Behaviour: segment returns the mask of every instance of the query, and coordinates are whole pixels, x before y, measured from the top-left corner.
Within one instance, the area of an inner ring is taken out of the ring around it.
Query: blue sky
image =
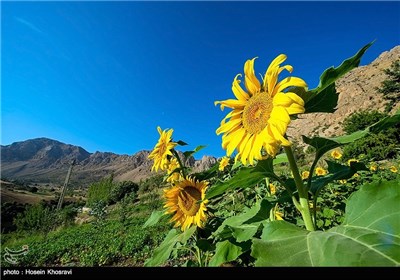
[[[293,75],[304,78],[311,89],[315,87],[323,70],[331,66],[337,66],[369,42],[377,40],[362,58],[361,65],[369,64],[381,53],[400,44],[400,2],[231,2],[123,2],[1,2],[1,145],[38,137],[46,137],[82,147],[90,152],[105,151],[130,155],[140,150],[152,150],[159,137],[156,126],[174,129],[173,139],[186,141],[190,146],[178,147],[182,151],[192,149],[198,145],[207,145],[205,149],[196,154],[196,158],[206,155],[223,156],[221,137],[214,134],[221,120],[230,110],[221,111],[213,101],[233,98],[231,83],[236,74],[242,73],[245,60],[258,56],[255,66],[256,73],[264,73],[272,59],[282,52],[288,56],[286,63],[294,67]]]

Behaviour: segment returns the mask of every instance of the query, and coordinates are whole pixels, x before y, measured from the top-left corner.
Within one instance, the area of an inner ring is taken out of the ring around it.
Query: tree
[[[400,101],[400,60],[395,60],[397,61],[392,62],[391,67],[383,70],[388,77],[388,78],[381,83],[381,87],[377,88],[378,92],[383,94],[384,99],[389,101],[386,107],[386,112],[390,111],[391,107],[395,104]]]

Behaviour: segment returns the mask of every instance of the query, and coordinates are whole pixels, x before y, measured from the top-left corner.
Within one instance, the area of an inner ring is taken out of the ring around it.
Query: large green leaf
[[[335,84],[331,84],[325,88],[319,93],[311,91],[304,94],[309,94],[309,100],[304,104],[305,109],[305,113],[311,113],[320,112],[331,113],[335,112],[338,100],[338,94],[336,90]]]
[[[143,228],[145,228],[151,226],[156,225],[164,214],[166,212],[164,211],[153,211],[151,215],[142,227]]]
[[[325,231],[316,231],[310,232],[284,221],[277,221],[265,223],[261,239],[253,239],[252,256],[256,258],[255,266],[400,266],[400,181],[387,181],[385,182],[377,182],[363,186],[357,191],[352,194],[348,201],[345,218],[343,224]]]
[[[266,220],[269,216],[270,211],[274,206],[268,201],[264,199],[260,201],[250,208],[246,209],[241,214],[227,218],[215,231],[212,235],[222,238],[227,238],[231,237],[235,238],[237,242],[241,242],[249,240],[254,236],[258,229],[261,223]]]
[[[359,66],[361,58],[365,52],[373,43],[371,42],[359,50],[354,56],[347,59],[342,62],[337,68],[331,67],[325,70],[321,75],[319,85],[314,89],[307,92],[298,88],[294,90],[298,95],[302,97],[305,102],[305,113],[320,112],[334,112],[337,105],[338,95],[335,88],[335,81],[354,68]]]
[[[286,153],[282,153],[277,155],[276,156],[273,160],[273,165],[279,164],[282,163],[287,163],[288,161],[287,155]]]
[[[250,247],[250,243],[235,244],[229,241],[229,240],[225,240],[216,244],[216,250],[214,255],[211,259],[209,263],[209,266],[219,266],[224,263],[232,261],[238,258],[243,252],[248,250]]]
[[[182,233],[175,229],[171,229],[159,247],[155,249],[153,256],[145,261],[144,266],[150,267],[159,266],[167,261],[178,242],[182,244],[186,243],[196,230],[196,227],[193,226]]]
[[[240,188],[244,189],[249,187],[254,186],[262,180],[268,177],[277,179],[276,175],[273,171],[273,158],[267,158],[269,159],[259,161],[255,167],[243,167],[230,179],[228,181],[220,182],[213,186],[207,191],[206,196],[206,200],[222,194],[229,190]]]

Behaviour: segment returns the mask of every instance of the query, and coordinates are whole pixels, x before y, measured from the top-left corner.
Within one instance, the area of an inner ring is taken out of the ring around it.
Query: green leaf
[[[310,232],[284,221],[276,221],[265,224],[261,239],[254,239],[251,254],[256,259],[255,266],[400,266],[400,181],[387,181],[385,182],[377,182],[363,186],[351,195],[346,206],[346,212],[343,224],[325,231],[316,231]]]
[[[354,68],[358,67],[360,63],[361,59],[361,58],[369,47],[374,43],[372,42],[366,45],[357,52],[354,56],[344,60],[340,66],[336,68],[332,67],[329,68],[324,71],[320,78],[319,86],[315,89],[320,92],[328,86],[335,82],[336,80]]]
[[[321,91],[321,92],[313,94],[315,93],[312,91],[307,93],[310,97],[309,101],[305,103],[305,114],[308,113],[322,112],[331,113],[335,112],[338,100],[338,94],[336,91],[335,84],[331,84],[325,88]]]
[[[273,161],[270,157],[269,159],[259,161],[255,167],[244,167],[239,170],[232,178],[224,182],[220,182],[213,186],[207,191],[206,196],[206,200],[222,194],[229,190],[231,190],[239,188],[244,189],[255,185],[265,178],[268,177],[277,179],[278,178],[273,171]]]
[[[320,157],[330,150],[335,148],[341,146],[342,144],[328,138],[319,137],[309,138],[303,135],[302,136],[303,140],[306,144],[310,145],[316,149],[316,155],[315,160],[319,160]]]
[[[164,214],[164,211],[153,211],[151,215],[142,227],[142,228],[146,228],[147,227],[152,226],[158,223],[158,222]]]
[[[269,216],[270,210],[274,207],[271,203],[265,199],[257,203],[252,207],[245,210],[241,214],[227,218],[215,231],[212,235],[217,236],[219,235],[222,238],[227,238],[231,236],[235,238],[239,242],[250,240],[254,236],[258,229],[261,223],[266,220]]]
[[[287,163],[288,161],[287,154],[285,153],[280,153],[282,154],[278,154],[273,160],[273,165],[279,164],[282,163]]]
[[[176,142],[177,144],[181,146],[184,146],[189,145],[183,141],[180,140]]]
[[[187,158],[191,156],[195,153],[206,147],[207,146],[201,145],[199,146],[197,146],[194,150],[190,151],[187,151],[183,153],[186,159]]]
[[[181,233],[175,229],[171,229],[161,244],[154,251],[153,256],[145,261],[144,266],[150,267],[159,266],[166,262],[170,256],[173,250],[177,243],[185,244],[195,231],[196,227],[194,226]]]
[[[215,245],[210,242],[209,240],[205,239],[198,239],[196,243],[196,246],[201,250],[204,252],[208,251],[212,251],[215,250]]]
[[[347,59],[343,61],[341,65],[336,68],[332,67],[325,70],[321,75],[319,85],[314,89],[307,92],[298,88],[292,91],[297,93],[305,102],[305,113],[320,112],[334,112],[337,105],[338,95],[335,88],[335,81],[354,68],[359,66],[361,58],[364,54],[367,49],[371,46],[373,42],[371,42],[359,50],[354,56]]]
[[[236,259],[244,252],[243,247],[241,246],[236,245],[227,240],[223,241],[216,244],[216,249],[215,254],[211,259],[209,263],[209,266],[219,266],[224,263],[232,261]]]

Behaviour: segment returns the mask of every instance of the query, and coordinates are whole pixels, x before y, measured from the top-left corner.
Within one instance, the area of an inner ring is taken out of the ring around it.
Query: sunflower
[[[180,172],[174,172],[176,169],[180,167],[178,160],[176,158],[172,158],[168,163],[167,172],[168,177],[167,178],[167,182],[174,183],[175,183],[181,180],[182,178],[182,174],[181,176]]]
[[[222,171],[226,168],[225,167],[229,165],[229,162],[230,158],[225,156],[224,158],[223,156],[219,164],[219,170]]]
[[[303,171],[301,175],[301,176],[303,180],[308,179],[309,175],[309,171]]]
[[[278,208],[278,204],[276,204],[275,207],[273,207],[270,211],[270,217],[271,221],[275,221],[284,220],[283,217],[284,217],[284,213],[280,212]]]
[[[286,59],[286,55],[281,54],[273,60],[269,66],[261,83],[255,75],[254,70],[254,62],[256,57],[251,60],[247,60],[244,66],[244,82],[246,90],[241,87],[239,78],[240,74],[235,77],[232,84],[232,91],[236,98],[222,101],[215,101],[215,105],[220,104],[221,111],[226,107],[233,109],[225,117],[216,131],[217,135],[222,134],[222,148],[227,150],[227,155],[230,156],[236,148],[237,154],[235,158],[235,162],[240,160],[244,165],[248,163],[253,165],[255,160],[263,159],[265,154],[274,157],[278,150],[280,145],[287,146],[292,145],[284,136],[286,132],[290,119],[289,115],[304,113],[304,100],[292,92],[284,92],[287,88],[295,86],[304,88],[308,87],[302,79],[295,77],[287,77],[278,83],[278,76],[284,69],[292,73],[293,67],[289,65],[280,66]]]
[[[339,159],[343,156],[342,155],[339,151],[335,150],[334,149],[331,153],[331,157],[335,159]]]
[[[206,208],[205,204],[208,202],[205,198],[205,192],[209,183],[205,181],[196,181],[189,177],[181,181],[174,186],[164,191],[164,197],[166,198],[166,202],[164,206],[166,208],[166,214],[174,214],[170,222],[174,222],[176,227],[181,227],[182,231],[184,231],[194,224],[201,228],[203,227],[207,219],[206,213]]]
[[[269,188],[271,195],[275,195],[276,193],[276,186],[274,184],[270,183],[269,186]]]
[[[391,166],[389,167],[391,168],[389,168],[391,172],[396,173],[398,172],[397,168],[393,165]]]
[[[151,169],[153,172],[153,170],[158,171],[158,169],[164,170],[167,169],[168,165],[168,155],[172,156],[172,152],[170,151],[178,144],[171,141],[173,130],[174,129],[165,130],[163,131],[158,125],[157,129],[160,135],[160,137],[152,152],[150,153],[148,157],[149,159],[153,159],[154,161],[153,165]]]
[[[327,170],[323,169],[325,168],[317,167],[315,170],[316,175],[319,176],[323,176],[327,174],[328,173]]]

